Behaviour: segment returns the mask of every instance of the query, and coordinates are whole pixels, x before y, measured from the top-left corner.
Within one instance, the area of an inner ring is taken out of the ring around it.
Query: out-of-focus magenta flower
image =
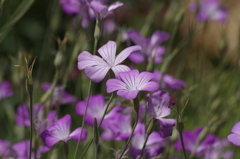
[[[62,5],[63,9],[66,14],[79,14],[81,12],[82,8],[84,8],[86,5],[86,1],[84,0],[60,0],[60,4]]]
[[[168,39],[169,39],[169,35],[165,32],[159,31],[155,31],[151,37],[147,38],[142,37],[138,31],[134,30],[128,32],[128,36],[136,45],[140,45],[142,48],[142,50],[140,51],[136,51],[130,54],[129,59],[134,62],[137,63],[141,63],[145,60],[148,60],[148,62],[152,60],[152,58],[155,58],[155,63],[159,63],[163,60],[162,59],[161,55],[165,53],[165,48],[159,45],[162,43]]]
[[[40,134],[45,128],[47,128],[52,125],[55,120],[56,122],[57,116],[57,115],[55,111],[53,110],[49,111],[47,117],[47,119],[45,119],[44,114],[44,106],[38,105],[40,104],[35,104],[33,110],[33,122],[36,129]],[[24,105],[19,106],[17,110],[16,119],[16,123],[20,126],[25,126],[30,127],[30,115],[29,110],[26,104],[22,104]]]
[[[161,82],[160,87],[163,88],[169,88],[175,90],[179,90],[185,86],[185,82],[181,80],[177,79],[176,80],[173,76],[166,74],[162,77],[162,73],[160,71],[156,70],[155,69],[153,73],[154,75],[154,76],[152,80],[158,82],[160,82],[161,79]]]
[[[155,75],[149,72],[141,72],[140,74],[138,70],[130,70],[132,71],[124,72],[120,72],[119,75],[119,79],[109,79],[106,84],[107,88],[107,92],[110,93],[116,91],[117,91],[117,95],[121,96],[121,97],[129,99],[135,99],[139,91],[154,91],[158,89],[159,85],[158,83],[154,81],[150,81],[154,76]]]
[[[103,22],[102,31],[103,35],[107,35],[112,33],[116,28],[116,25],[114,21],[110,19],[108,19]]]
[[[97,1],[92,1],[90,4],[91,9],[92,9],[95,14],[96,17],[100,20],[104,19],[104,18],[114,10],[117,8],[118,8],[124,5],[123,3],[119,2],[115,2],[109,6],[103,5],[101,2]]]
[[[60,86],[56,86],[53,93],[52,100],[51,98],[52,103],[50,104],[55,105],[58,103],[61,104],[65,105],[63,104],[68,104],[73,103],[77,101],[77,98],[70,94],[64,91],[62,87]],[[46,91],[49,89],[50,89],[51,85],[50,83],[43,83],[42,85],[42,89]]]
[[[166,116],[170,115],[171,111],[171,110],[169,107],[171,103],[170,102],[170,97],[169,93],[163,90],[159,90],[159,91],[153,93],[151,97],[150,96],[149,94],[147,95],[148,99],[148,103],[147,107],[148,113],[150,113],[154,118],[159,120],[160,124],[160,134],[162,138],[167,137],[172,135],[172,129],[174,125],[175,127],[176,120],[174,119],[165,119]]]
[[[125,49],[116,56],[116,43],[112,41],[109,41],[109,42],[101,47],[98,51],[102,58],[99,57],[91,54],[89,52],[85,51],[79,54],[78,59],[78,69],[80,70],[85,69],[86,74],[92,81],[97,83],[102,81],[110,69],[114,72],[115,76],[118,77],[119,72],[123,72],[128,71],[131,69],[128,67],[119,63],[121,63],[128,57],[130,53],[137,50],[141,50],[141,46],[132,46]]]
[[[27,140],[23,141],[16,143],[12,145],[12,150],[13,148],[15,155],[16,153],[17,158],[15,159],[27,159],[29,154],[29,152],[30,140]],[[37,152],[37,156],[36,154],[37,159],[40,159],[43,153],[47,153],[45,152],[50,151],[48,150],[50,149],[45,146],[40,146]],[[34,158],[34,152],[32,152],[32,159]]]
[[[96,95],[89,98],[88,108],[86,116],[85,123],[91,126],[93,126],[94,120],[94,118],[96,118],[98,122],[99,122],[104,114],[105,108],[106,110],[107,105],[104,101],[104,99],[103,95],[99,94],[100,95]],[[86,103],[87,99],[86,99],[83,101],[78,102],[78,103],[76,107],[76,113],[79,115],[84,115],[84,114],[86,107]],[[120,106],[116,106],[105,116],[104,121],[108,120],[114,117],[117,112],[117,111],[121,110],[121,108]]]
[[[204,128],[198,128],[194,131],[187,131],[183,132],[183,139],[185,148],[187,152],[193,153],[196,147],[196,149],[195,153],[198,155],[204,154],[203,153],[204,151],[209,148],[213,145],[217,138],[213,136],[209,135],[207,135],[205,139],[198,145],[198,139],[200,134],[203,129]],[[177,149],[181,151],[182,149],[181,142],[179,138],[175,145]]]
[[[55,122],[54,123],[51,127],[48,128],[44,131],[40,135],[43,141],[48,148],[50,148],[58,142],[61,141],[67,142],[70,139],[74,139],[75,141],[79,141],[80,135],[80,132],[83,131],[82,135],[82,139],[81,137],[80,141],[82,141],[86,140],[87,136],[87,130],[83,128],[80,127],[76,129],[71,133],[70,134],[71,124],[71,116],[68,114],[63,117]]]
[[[3,81],[0,85],[0,100],[1,100],[8,97],[13,95],[13,92],[10,88],[10,82],[6,81]]]
[[[4,140],[0,140],[0,157],[6,157],[8,154],[9,153],[9,149],[8,149],[10,144],[9,141]]]
[[[216,140],[213,145],[204,151],[204,159],[220,159],[218,158],[227,159],[231,159],[233,155],[233,151],[226,150],[226,148],[229,144],[229,142],[225,139],[216,139]]]
[[[127,140],[130,136],[132,131],[131,122],[131,116],[130,112],[126,113],[128,114],[116,113],[109,119],[104,121],[102,127],[105,131],[102,134],[102,138],[106,140],[118,140],[116,141],[123,140]],[[138,126],[137,126],[134,132],[135,133],[139,133],[137,132],[141,131]]]
[[[159,133],[154,131],[150,134],[146,144],[145,153],[144,155],[146,159],[148,159],[153,158],[157,156],[161,153],[163,152],[164,148],[163,149],[163,144],[161,143],[163,140]],[[145,129],[145,125],[141,123],[138,123],[138,126],[141,131],[138,131],[138,133],[135,133],[132,139],[132,145],[131,143],[130,153],[133,158],[137,158],[141,153],[141,151],[143,147],[145,140],[146,136]]]
[[[240,122],[236,123],[233,127],[231,131],[232,131],[232,134],[228,135],[227,139],[232,143],[237,146],[240,146]]]
[[[211,20],[215,20],[221,22],[225,22],[227,19],[227,9],[221,6],[219,0],[202,0],[199,5],[195,2],[191,4],[189,9],[193,12],[197,10],[198,12],[198,20],[202,22],[204,21]]]

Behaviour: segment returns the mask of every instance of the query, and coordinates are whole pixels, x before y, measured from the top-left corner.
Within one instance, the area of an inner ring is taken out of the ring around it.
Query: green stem
[[[146,144],[150,135],[151,134],[147,134],[147,136],[144,143],[143,147],[141,151],[141,154],[139,159],[141,159],[143,155],[144,150],[146,146]]]
[[[91,92],[92,83],[91,79],[89,84],[87,98],[86,106],[84,114],[82,121],[81,127],[82,127],[80,134],[80,138],[79,138],[75,152],[74,159],[76,159],[77,154],[79,146],[80,141],[82,136],[83,131],[82,131],[85,125],[85,120],[88,108],[89,103],[89,99]]]
[[[184,144],[183,139],[182,131],[179,131],[181,143],[184,154],[185,159],[187,159],[186,151],[185,148]]]
[[[68,144],[67,143],[63,141],[64,145],[64,152],[66,159],[68,159],[69,149],[68,148]]]
[[[95,159],[98,159],[98,144],[95,144]]]
[[[133,101],[134,101],[134,109],[136,114],[136,118],[135,123],[132,130],[131,134],[126,144],[124,149],[121,154],[119,158],[120,159],[122,158],[124,154],[127,149],[130,142],[132,138],[136,127],[138,122],[139,114],[138,116],[139,108],[139,101],[137,96]]]
[[[108,111],[108,109],[113,99],[114,95],[113,93],[112,93],[107,105],[106,109],[105,109],[103,117],[102,117],[100,122],[98,126],[99,129]],[[82,159],[85,154],[91,145],[93,141],[93,139],[91,139],[87,145],[79,159]]]
[[[33,105],[32,102],[33,104],[32,99],[32,93],[29,93],[30,103],[29,101],[30,107],[30,142],[29,155],[29,159],[31,159],[31,155],[32,153],[31,154],[32,150],[32,143],[33,129],[33,108],[32,110]]]

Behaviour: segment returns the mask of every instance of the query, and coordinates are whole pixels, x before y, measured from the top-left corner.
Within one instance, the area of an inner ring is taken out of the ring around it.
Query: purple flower
[[[10,144],[9,142],[4,140],[0,140],[0,157],[2,157],[7,155],[9,151],[8,148]]]
[[[236,123],[233,127],[231,131],[232,131],[232,134],[228,135],[227,137],[228,141],[229,141],[235,145],[238,146],[240,146],[240,122]]]
[[[88,108],[86,116],[86,120],[85,121],[88,125],[93,126],[94,118],[96,118],[98,122],[100,121],[102,117],[107,106],[108,105],[104,103],[104,98],[103,96],[99,94],[100,95],[96,95],[89,98]],[[79,115],[84,115],[84,114],[86,107],[86,103],[87,99],[84,100],[86,101],[82,101],[78,102],[77,106],[76,107],[76,113]],[[116,106],[105,116],[104,121],[109,119],[113,117],[117,111],[121,109],[120,106]]]
[[[23,141],[13,144],[12,148],[16,154],[17,156],[17,158],[15,159],[24,159],[28,158],[29,152],[30,140],[27,140]],[[41,158],[41,156],[42,154],[48,152],[46,151],[50,151],[48,150],[50,149],[45,146],[40,146],[37,152],[37,158]],[[32,159],[34,158],[34,152],[32,152]]]
[[[137,98],[136,97],[139,91],[153,91],[157,89],[158,89],[159,85],[157,82],[151,81],[150,81],[154,76],[155,75],[149,72],[141,72],[140,74],[138,70],[131,70],[131,71],[119,73],[119,79],[109,79],[106,84],[107,88],[107,92],[110,93],[116,91],[118,95],[124,98],[131,99]]]
[[[63,117],[55,122],[54,123],[51,127],[47,128],[44,132],[41,133],[41,137],[46,146],[50,148],[58,142],[61,141],[67,142],[69,139],[73,139],[76,141],[78,141],[80,137],[80,132],[83,131],[81,140],[79,141],[84,141],[87,137],[87,130],[85,129],[82,130],[82,128],[80,127],[75,130],[71,133],[70,134],[71,122],[71,116],[68,114]]]
[[[204,151],[205,150],[212,146],[216,140],[216,137],[209,135],[206,136],[206,138],[197,146],[197,145],[199,136],[203,128],[198,128],[194,131],[187,131],[183,132],[183,137],[185,149],[189,152],[192,153],[194,152],[195,147],[196,149],[196,154],[198,155],[202,154]],[[182,150],[181,142],[179,138],[175,145],[178,150]]]
[[[60,0],[60,4],[62,5],[63,9],[66,14],[74,14],[74,13],[78,14],[81,10],[81,8],[85,5],[87,4],[83,2],[85,1],[83,0]]]
[[[120,63],[124,61],[129,55],[132,52],[137,50],[141,50],[141,46],[135,46],[129,47],[120,52],[118,56],[116,58],[116,43],[112,41],[109,41],[109,42],[101,47],[98,51],[102,58],[101,58],[97,56],[93,55],[86,51],[83,51],[78,57],[78,69],[80,70],[85,69],[86,74],[92,81],[97,83],[102,81],[105,76],[110,69],[114,72],[116,77],[118,77],[118,73],[121,72],[129,71],[131,69],[130,68],[124,65],[120,65]]]
[[[210,19],[213,20],[215,20],[221,22],[225,22],[227,19],[227,12],[226,8],[220,6],[220,4],[219,0],[202,0],[199,5],[199,6],[195,3],[193,3],[190,7],[190,11],[194,12],[195,10],[196,12],[198,6],[198,20],[202,22]]]
[[[0,85],[0,100],[1,100],[8,97],[13,95],[13,92],[10,88],[10,82],[6,81],[3,81]]]
[[[152,132],[149,136],[149,137],[146,144],[145,153],[146,159],[155,157],[162,153],[164,149],[162,144],[161,143],[163,140],[163,138],[161,138],[160,134],[156,132]],[[146,135],[145,130],[145,125],[141,123],[138,123],[139,130],[140,129],[142,130],[137,133],[135,133],[132,139],[132,145],[131,143],[130,153],[133,158],[137,158],[141,153],[141,151],[143,147],[145,140]]]
[[[116,113],[114,117],[110,120],[106,120],[102,127],[105,130],[102,135],[102,138],[106,140],[127,140],[129,138],[132,131],[131,122],[131,116],[130,114],[126,115],[124,115],[120,113]]]
[[[219,159],[219,157],[223,158],[224,159],[231,159],[233,155],[233,151],[226,151],[226,147],[230,144],[229,143],[226,139],[220,140],[221,139],[216,139],[216,140],[213,145],[204,151],[204,159]]]
[[[159,46],[160,44],[168,39],[169,39],[169,35],[165,32],[157,31],[154,32],[152,36],[146,39],[147,38],[142,37],[138,31],[134,30],[128,32],[128,36],[136,45],[140,45],[142,48],[142,50],[140,51],[136,51],[131,54],[130,53],[129,59],[134,62],[136,63],[140,63],[144,61],[146,58],[148,61],[148,62],[152,60],[152,58],[155,58],[155,63],[159,63],[163,60],[162,59],[161,55],[165,53],[165,48],[161,46]]]
[[[176,121],[174,120],[176,119],[165,119],[163,118],[171,114],[171,109],[169,108],[170,104],[170,97],[169,93],[163,90],[159,90],[159,91],[153,93],[152,96],[148,95],[148,103],[147,107],[148,113],[150,113],[154,118],[159,120],[160,124],[160,134],[162,138],[167,137],[172,135],[172,127],[175,126]]]
[[[161,79],[161,87],[164,88],[169,88],[175,90],[179,90],[183,87],[185,86],[185,82],[181,80],[177,79],[176,80],[173,76],[166,74],[162,77],[162,73],[160,71],[156,70],[154,70],[153,74],[155,75],[153,79],[151,80],[158,82],[160,82]]]
[[[103,19],[114,10],[119,7],[123,6],[124,4],[120,2],[115,2],[109,6],[108,7],[104,5],[98,1],[92,1],[90,4],[91,9],[94,11],[95,15],[99,20]]]
[[[57,105],[57,103],[64,104],[68,104],[73,103],[77,101],[77,98],[70,94],[64,91],[64,89],[60,86],[56,86],[54,90],[53,95],[51,101],[52,99],[52,103],[50,104],[55,105]],[[51,88],[51,84],[49,83],[43,83],[42,85],[42,89],[46,91]]]
[[[35,127],[39,132],[40,133],[46,128],[52,125],[53,123],[57,118],[56,112],[52,110],[48,112],[47,119],[45,119],[44,114],[44,106],[38,105],[40,104],[35,104],[33,109],[33,113],[34,125]],[[17,110],[16,119],[16,123],[20,126],[25,126],[30,127],[30,114],[28,108],[26,104],[22,104],[24,105],[19,106]]]

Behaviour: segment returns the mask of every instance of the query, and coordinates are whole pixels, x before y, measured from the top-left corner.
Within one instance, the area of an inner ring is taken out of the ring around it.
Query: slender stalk
[[[142,147],[140,158],[138,159],[141,159],[143,155],[144,150],[146,146],[146,144],[150,135],[151,134],[147,134],[147,136],[144,142],[143,149]]]
[[[139,109],[139,101],[137,96],[133,101],[134,101],[134,109],[136,114],[136,118],[135,123],[132,130],[131,134],[126,144],[124,149],[121,154],[119,158],[120,159],[122,158],[124,154],[127,149],[130,142],[132,138],[136,127],[138,122],[139,114],[138,115]]]
[[[187,159],[186,151],[185,148],[184,144],[183,139],[182,131],[179,131],[181,143],[184,154],[185,159]]]
[[[63,141],[64,145],[64,152],[66,159],[68,159],[69,149],[68,148],[68,144],[67,143]]]
[[[32,152],[31,154],[32,150],[32,143],[33,129],[33,111],[32,106],[33,108],[33,102],[32,98],[33,98],[32,92],[27,93],[29,94],[29,97],[30,101],[29,99],[30,109],[30,144],[29,151],[30,149],[29,154],[29,159],[31,159],[31,156]],[[31,85],[30,85],[30,87],[34,87]],[[33,88],[29,88],[31,89]]]
[[[114,95],[113,93],[112,93],[107,105],[106,109],[105,110],[102,118],[101,119],[100,124],[99,122],[98,127],[99,129],[107,113],[109,107],[113,99]],[[93,141],[93,139],[91,139],[87,145],[79,159],[82,159],[85,154],[91,145]]]
[[[98,144],[95,144],[95,157],[93,158],[98,159]]]
[[[89,102],[89,98],[91,93],[92,82],[91,79],[89,84],[87,98],[86,106],[82,122],[81,126],[82,128],[80,133],[80,137],[77,143],[77,146],[75,152],[74,159],[76,159],[77,154],[79,146],[80,141],[82,136],[83,131],[82,131],[84,127],[85,123],[86,114],[88,109]]]
[[[136,114],[136,118],[135,123],[133,127],[133,129],[129,138],[126,144],[124,149],[121,154],[119,158],[120,159],[122,158],[124,154],[127,149],[130,142],[133,136],[133,134],[137,125],[138,121],[138,114]]]

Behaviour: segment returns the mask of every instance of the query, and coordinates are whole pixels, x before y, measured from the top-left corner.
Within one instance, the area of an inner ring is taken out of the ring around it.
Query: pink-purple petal
[[[105,18],[108,13],[108,7],[104,5],[97,1],[92,1],[90,4],[91,8],[92,8],[96,15],[96,18],[97,16],[100,20],[101,19]]]
[[[131,53],[128,58],[133,62],[136,63],[142,63],[143,62],[145,58],[142,52],[140,51],[135,51]]]
[[[238,146],[240,146],[240,135],[238,134],[231,134],[227,136],[228,141],[229,141],[235,145]]]
[[[141,90],[146,91],[154,91],[158,89],[159,88],[159,84],[158,83],[154,81],[151,81],[142,85]]]
[[[236,123],[233,127],[231,131],[236,134],[240,135],[240,122],[239,122],[237,123]]]
[[[99,66],[95,66],[93,67],[86,67],[85,72],[86,74],[93,82],[98,83],[102,81],[106,75],[110,68],[110,67]]]
[[[114,64],[116,65],[124,61],[132,52],[141,50],[142,48],[140,46],[136,45],[137,46],[132,46],[127,48],[120,52],[118,56],[117,56]]]
[[[137,90],[131,90],[133,91],[125,90],[118,90],[117,93],[117,95],[121,96],[121,97],[129,99],[133,99],[136,98],[139,91]]]
[[[99,49],[98,50],[99,53],[103,58],[106,62],[107,63],[111,66],[114,65],[115,58],[116,54],[116,43],[113,41],[108,41],[108,43],[104,45]]]
[[[120,89],[125,89],[126,88],[126,84],[120,80],[118,79],[109,79],[106,84],[107,88],[107,92],[110,93]]]
[[[114,73],[116,78],[120,77],[117,75],[121,72],[125,72],[130,71],[130,68],[128,66],[124,65],[119,65],[115,66],[111,68]]]
[[[80,127],[76,129],[69,135],[69,138],[76,140],[74,141],[79,141],[79,138],[80,140],[80,135],[81,131],[83,131],[82,134],[81,140],[80,141],[82,141],[86,140],[88,134],[86,129],[83,129]]]
[[[117,1],[117,2],[112,3],[108,8],[108,12],[110,12],[116,9],[117,8],[122,7],[124,4],[120,2]]]

